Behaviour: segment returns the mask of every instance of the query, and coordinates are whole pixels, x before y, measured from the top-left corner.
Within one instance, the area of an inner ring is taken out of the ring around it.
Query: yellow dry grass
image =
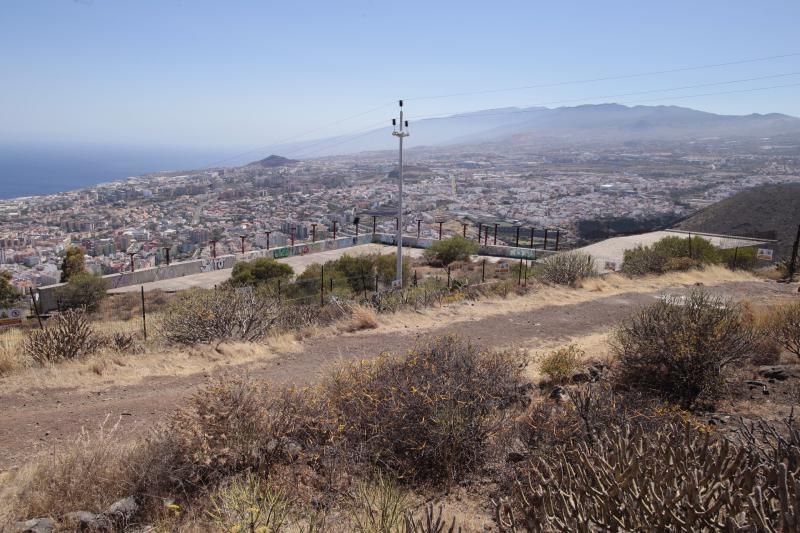
[[[30,367],[20,349],[26,333],[17,329],[0,332],[0,388],[7,392],[23,388],[33,379],[43,387],[78,386],[92,387],[98,384],[131,384],[153,376],[177,376],[212,371],[222,365],[240,364],[273,357],[280,353],[295,353],[303,351],[303,338],[336,336],[350,330],[355,335],[371,335],[375,328],[382,332],[411,331],[423,333],[441,328],[445,324],[476,321],[489,317],[534,310],[553,305],[571,305],[629,292],[652,292],[699,283],[709,286],[728,282],[757,280],[747,272],[734,272],[716,266],[700,271],[677,272],[659,276],[631,279],[615,274],[587,280],[578,288],[544,286],[523,296],[512,294],[506,298],[494,297],[476,301],[458,300],[438,308],[376,316],[371,309],[357,310],[355,318],[348,318],[342,323],[322,328],[311,328],[302,332],[276,334],[259,344],[225,343],[216,350],[208,345],[185,348],[164,347],[158,337],[158,315],[148,316],[148,341],[142,354],[127,355],[106,351],[82,360],[67,362],[48,367]],[[584,336],[571,339],[565,338],[549,344],[533,339],[516,347],[529,350],[546,350],[577,341],[591,358],[608,356],[605,341],[606,332],[585,332]],[[108,335],[118,332],[131,333],[141,338],[141,321],[138,317],[127,321],[97,321],[92,324],[99,332]],[[535,364],[529,370],[535,373]]]

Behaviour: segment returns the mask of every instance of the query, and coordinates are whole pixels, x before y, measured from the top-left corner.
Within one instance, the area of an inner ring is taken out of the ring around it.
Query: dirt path
[[[453,334],[465,336],[484,346],[500,346],[521,345],[534,348],[546,343],[564,341],[609,328],[631,313],[637,306],[653,302],[662,291],[632,292],[598,298],[585,303],[547,306],[532,310],[445,324],[417,332],[411,328],[398,332],[364,332],[357,334],[307,339],[299,353],[287,353],[272,359],[228,367],[232,371],[276,383],[307,384],[319,379],[328,367],[340,359],[352,359],[372,357],[382,352],[400,353],[411,348],[422,338],[430,335]],[[33,383],[25,393],[0,394],[0,472],[17,467],[32,456],[51,453],[78,436],[83,428],[94,432],[107,417],[109,426],[120,420],[119,432],[124,435],[142,434],[182,403],[186,397],[210,377],[209,372],[184,376],[151,377],[136,385],[100,387],[92,390],[73,388],[42,388]],[[764,295],[764,283],[741,282],[720,285],[712,291],[753,299]],[[687,288],[676,288],[673,292],[684,292]],[[220,374],[227,370],[223,369],[213,373]]]

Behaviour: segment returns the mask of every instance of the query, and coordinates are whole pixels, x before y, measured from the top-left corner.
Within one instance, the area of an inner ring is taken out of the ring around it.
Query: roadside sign
[[[773,249],[767,249],[759,248],[756,255],[757,259],[762,260],[769,261],[773,261]]]

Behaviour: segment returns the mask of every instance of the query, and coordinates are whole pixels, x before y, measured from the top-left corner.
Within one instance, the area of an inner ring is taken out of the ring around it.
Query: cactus
[[[800,510],[800,476],[782,461],[768,462],[751,448],[684,425],[670,424],[656,432],[647,432],[640,426],[617,426],[599,432],[593,446],[583,442],[557,448],[550,458],[541,457],[531,463],[527,479],[518,481],[516,498],[501,500],[496,506],[496,519],[502,531],[642,531],[763,531],[772,532],[797,530]]]

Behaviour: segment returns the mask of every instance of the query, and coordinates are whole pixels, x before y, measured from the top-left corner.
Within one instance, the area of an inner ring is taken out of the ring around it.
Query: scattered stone
[[[758,374],[763,377],[769,379],[774,379],[780,381],[784,381],[790,378],[795,378],[800,377],[800,374],[795,366],[785,365],[775,365],[773,366],[763,366],[758,368]]]
[[[60,527],[78,531],[86,531],[99,532],[112,531],[113,525],[111,521],[104,514],[96,514],[84,511],[78,511],[69,513],[64,516],[63,521]]]
[[[522,461],[526,459],[528,455],[528,450],[524,443],[518,438],[514,438],[509,447],[509,450],[506,456],[506,461],[510,463],[514,463]]]
[[[572,374],[569,380],[573,383],[586,383],[592,381],[594,381],[591,374],[588,370],[579,370]]]
[[[21,533],[49,533],[55,530],[55,524],[53,520],[45,517],[41,518],[33,518],[26,521],[16,522],[14,531]]]
[[[136,513],[139,507],[132,495],[115,502],[106,509],[103,514],[118,523],[129,521]]]
[[[558,402],[564,401],[568,399],[568,396],[564,388],[560,386],[554,387],[549,396],[549,398]]]

